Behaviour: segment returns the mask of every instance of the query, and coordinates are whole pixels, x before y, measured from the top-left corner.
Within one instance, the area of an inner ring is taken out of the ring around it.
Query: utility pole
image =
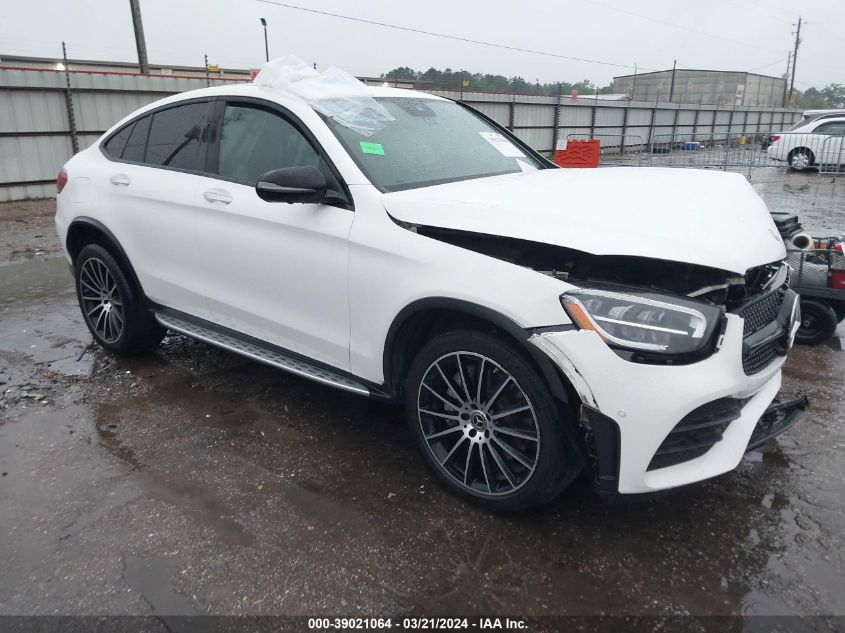
[[[789,51],[788,55],[786,72],[783,76],[784,80],[783,97],[783,107],[787,107],[788,103],[787,82],[790,76],[790,72],[792,55],[792,51]]]
[[[65,95],[65,99],[70,132],[73,155],[79,152],[79,146],[74,111],[69,66],[65,41],[62,42],[63,62],[66,82]]]
[[[209,70],[208,57],[205,53],[204,58],[205,72],[207,84],[207,86],[210,86],[210,79]]]
[[[669,98],[669,103],[673,102],[674,89],[676,76],[676,68],[677,60],[674,60],[671,78]]]
[[[632,101],[636,100],[635,93],[636,87],[637,75],[638,69],[636,61],[634,64],[634,73],[632,82],[631,99]]]
[[[129,0],[132,16],[139,66],[141,74],[149,74],[149,67],[145,40],[141,15],[139,4],[139,0]]]
[[[802,19],[799,15],[795,37],[794,51],[792,57],[792,72],[789,93],[789,103],[791,104],[794,92],[795,71],[797,64],[797,55],[800,43],[801,43],[800,34],[802,23]]]

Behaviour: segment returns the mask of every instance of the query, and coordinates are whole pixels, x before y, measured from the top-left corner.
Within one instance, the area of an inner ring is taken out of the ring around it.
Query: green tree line
[[[796,96],[796,107],[804,109],[818,109],[845,108],[845,85],[833,83],[821,89],[813,87],[809,88]]]
[[[486,92],[498,92],[549,95],[557,94],[559,89],[565,94],[571,94],[571,90],[577,90],[579,95],[600,94],[608,94],[612,92],[612,84],[600,88],[587,79],[578,82],[542,83],[538,79],[533,82],[518,76],[506,77],[502,75],[477,73],[466,70],[454,70],[447,68],[441,71],[432,67],[425,71],[418,71],[408,67],[399,67],[382,74],[380,78],[387,80],[407,80],[430,82],[434,88],[451,89],[462,89]]]

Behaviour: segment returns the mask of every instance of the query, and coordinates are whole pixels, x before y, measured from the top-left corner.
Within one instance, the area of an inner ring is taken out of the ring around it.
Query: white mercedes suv
[[[150,349],[170,330],[356,394],[402,403],[426,461],[440,480],[454,491],[493,510],[518,510],[552,500],[586,466],[598,491],[640,494],[699,481],[734,469],[746,451],[789,427],[806,404],[802,396],[778,402],[782,364],[799,322],[797,296],[789,288],[784,246],[764,204],[740,174],[642,168],[560,170],[497,123],[462,104],[427,94],[387,88],[368,88],[335,70],[190,92],[160,100],[128,116],[67,163],[59,176],[56,225],[74,274],[82,314],[96,342],[113,353],[130,354]]]

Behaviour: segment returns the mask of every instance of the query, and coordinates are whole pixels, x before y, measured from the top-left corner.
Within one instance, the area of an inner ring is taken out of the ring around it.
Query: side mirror
[[[321,202],[326,198],[327,184],[325,177],[319,169],[313,166],[298,166],[269,171],[261,175],[255,188],[258,196],[262,199],[269,202],[304,203],[316,203]]]

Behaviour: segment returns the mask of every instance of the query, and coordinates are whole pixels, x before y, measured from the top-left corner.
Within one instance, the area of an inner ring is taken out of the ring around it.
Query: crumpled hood
[[[764,202],[741,174],[687,169],[621,167],[596,169],[551,169],[471,180],[384,194],[384,207],[393,218],[408,223],[522,239],[580,250],[591,254],[639,256],[702,265],[742,274],[749,268],[785,258],[785,248]]]

